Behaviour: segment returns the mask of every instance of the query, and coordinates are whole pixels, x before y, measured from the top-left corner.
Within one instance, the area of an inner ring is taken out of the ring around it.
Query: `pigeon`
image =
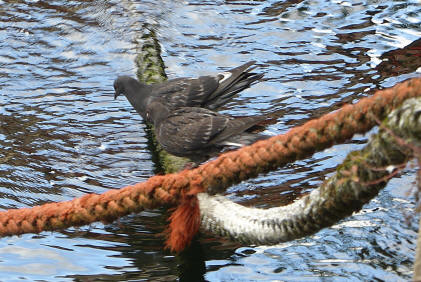
[[[255,127],[259,127],[259,123],[266,121],[267,117],[263,116],[249,116],[235,117],[218,113],[208,109],[197,107],[183,107],[172,109],[161,99],[156,99],[147,106],[146,114],[147,118],[151,120],[155,128],[155,133],[158,143],[169,153],[181,157],[186,157],[198,164],[217,155],[222,151],[233,149],[252,144],[257,141],[269,138],[271,136],[249,132]]]
[[[155,98],[163,98],[162,102],[171,108],[186,107],[200,107],[214,110],[225,104],[232,99],[234,95],[249,87],[255,82],[262,78],[263,74],[250,72],[257,67],[253,65],[257,62],[251,61],[240,66],[224,72],[213,75],[201,76],[197,78],[179,78],[168,80],[164,82],[149,85],[144,84],[129,76],[120,76],[114,81],[115,99],[121,94],[124,94],[133,107],[142,117],[145,121],[150,122],[145,115],[146,108]]]

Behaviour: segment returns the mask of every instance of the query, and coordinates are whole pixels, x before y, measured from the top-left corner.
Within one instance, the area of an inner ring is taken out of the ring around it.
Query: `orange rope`
[[[184,203],[172,217],[171,225],[177,227],[170,236],[168,244],[172,249],[178,251],[184,248],[190,238],[197,232],[199,219],[195,199],[195,195],[206,190],[213,192],[221,191],[233,184],[254,177],[263,172],[267,172],[287,163],[300,159],[313,153],[349,139],[356,133],[363,133],[376,125],[376,120],[381,120],[385,118],[387,113],[399,106],[406,99],[421,95],[421,78],[415,78],[399,84],[389,89],[378,91],[372,96],[364,99],[353,105],[346,105],[337,111],[308,122],[301,126],[292,129],[286,133],[222,155],[217,159],[209,162],[193,170],[185,170],[179,173],[151,177],[148,181],[130,186],[117,190],[111,190],[99,195],[91,194],[69,201],[57,203],[51,203],[31,208],[15,209],[0,212],[0,235],[2,236],[62,229],[67,227],[84,225],[97,221],[110,222],[122,216],[145,209],[166,205],[176,206],[180,201]],[[187,212],[189,207],[196,210],[191,213]],[[181,233],[183,239],[178,238]]]

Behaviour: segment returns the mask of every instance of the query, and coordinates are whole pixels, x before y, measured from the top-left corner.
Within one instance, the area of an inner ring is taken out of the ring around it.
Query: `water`
[[[417,1],[366,1],[106,1],[0,1],[0,207],[4,209],[33,206],[47,202],[68,200],[89,193],[98,193],[148,179],[155,171],[141,119],[123,97],[114,102],[112,83],[118,74],[135,75],[134,60],[145,23],[157,31],[169,77],[194,76],[224,70],[250,60],[257,60],[266,80],[243,92],[224,108],[224,112],[236,115],[270,113],[278,122],[269,126],[266,133],[279,134],[310,119],[371,94],[374,89],[391,86],[410,77],[419,76],[421,63],[416,50],[398,50],[421,38],[421,3]],[[162,249],[164,239],[156,235],[164,230],[166,212],[160,209],[126,217],[107,226],[97,222],[88,227],[2,238],[0,242],[0,280],[80,281],[109,280],[124,281],[192,279],[197,281],[202,271],[206,280],[258,280],[319,281],[366,280],[405,281],[411,279],[417,228],[417,217],[411,219],[414,209],[414,199],[406,193],[413,185],[416,169],[409,166],[404,173],[391,181],[385,189],[359,213],[310,237],[274,246],[243,246],[206,234],[187,255],[176,256]],[[233,200],[262,207],[282,205],[315,188],[331,174],[349,151],[360,148],[368,140],[366,135],[316,154],[311,158],[291,164],[279,170],[230,188],[228,194]]]

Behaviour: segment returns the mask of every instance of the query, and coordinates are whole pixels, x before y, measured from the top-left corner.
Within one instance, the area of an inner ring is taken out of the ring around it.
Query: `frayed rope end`
[[[183,200],[180,204],[174,211],[170,217],[169,216],[170,223],[166,232],[168,234],[168,238],[165,244],[167,248],[174,252],[180,252],[186,248],[190,243],[193,238],[198,231],[200,226],[200,212],[198,200],[196,195],[188,195],[190,196],[185,196]]]

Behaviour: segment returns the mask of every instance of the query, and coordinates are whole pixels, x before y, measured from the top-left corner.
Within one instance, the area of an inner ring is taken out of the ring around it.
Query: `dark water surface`
[[[240,94],[224,111],[235,115],[271,113],[279,122],[268,127],[267,133],[279,134],[310,119],[371,94],[373,89],[391,86],[408,78],[420,75],[421,1],[415,1],[146,1],[0,1],[0,208],[28,207],[52,201],[64,201],[90,193],[98,193],[142,181],[153,175],[155,170],[141,119],[124,98],[113,101],[113,80],[120,74],[135,75],[134,62],[144,25],[154,26],[158,34],[169,77],[192,76],[220,71],[252,59],[257,61],[267,80]],[[82,228],[2,238],[0,242],[0,281],[61,281],[112,281],[173,280],[191,273],[188,268],[193,262],[199,273],[201,263],[205,264],[204,278],[211,281],[252,280],[303,281],[405,281],[411,278],[416,244],[417,218],[407,219],[414,211],[414,198],[406,193],[414,186],[415,168],[409,166],[402,175],[392,180],[384,190],[360,212],[336,225],[307,238],[274,246],[242,246],[209,236],[200,240],[200,245],[188,256],[178,257],[162,250],[163,238],[155,236],[165,227],[165,211],[150,211],[126,217],[110,225],[96,224]],[[356,137],[347,144],[339,145],[279,170],[230,188],[229,197],[241,202],[266,207],[282,205],[315,188],[331,174],[349,151],[362,147],[369,135]]]

